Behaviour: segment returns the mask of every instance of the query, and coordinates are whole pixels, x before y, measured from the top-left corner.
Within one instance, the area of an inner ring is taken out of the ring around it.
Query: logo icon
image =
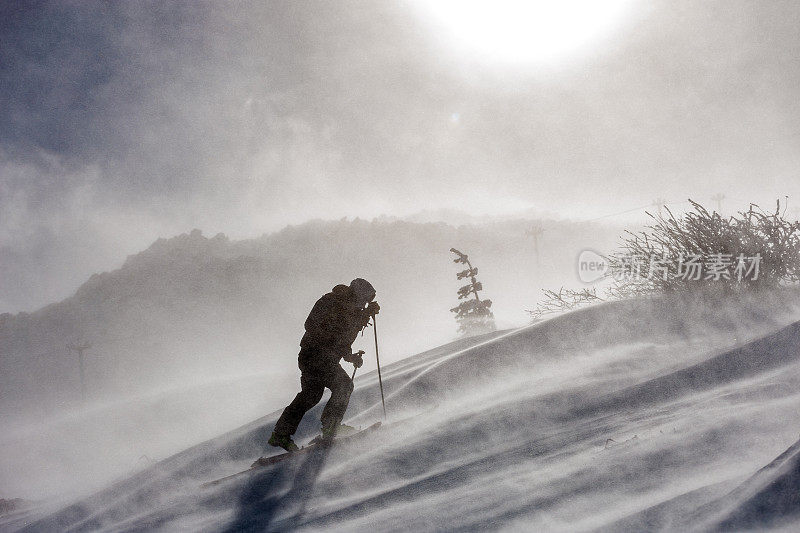
[[[608,259],[597,252],[593,250],[584,250],[579,254],[577,266],[578,276],[581,282],[589,284],[598,281],[606,276],[610,269],[610,265]]]

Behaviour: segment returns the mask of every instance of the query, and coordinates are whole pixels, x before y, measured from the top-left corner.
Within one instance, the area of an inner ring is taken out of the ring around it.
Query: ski
[[[260,457],[246,470],[226,476],[222,478],[202,484],[201,488],[209,487],[262,468],[276,464],[288,459],[311,452],[319,448],[327,448],[343,442],[352,440],[376,429],[381,426],[381,422],[379,421],[359,431],[347,435],[330,439],[323,439],[319,437],[315,437],[309,444],[294,452],[287,452],[267,457]]]

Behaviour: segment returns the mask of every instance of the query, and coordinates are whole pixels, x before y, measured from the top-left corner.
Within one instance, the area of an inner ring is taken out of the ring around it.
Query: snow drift
[[[728,529],[791,524],[798,520],[798,436],[800,425],[800,324],[796,308],[749,304],[741,307],[693,308],[675,301],[620,303],[589,308],[525,328],[452,343],[389,366],[383,374],[390,420],[381,429],[354,442],[305,455],[207,488],[201,484],[248,467],[255,457],[272,452],[264,444],[279,413],[274,413],[159,462],[96,493],[8,515],[1,526],[6,531],[175,530],[209,531],[320,530],[473,530],[482,528],[520,530],[643,530]],[[375,372],[357,378],[347,422],[363,426],[382,417]],[[302,443],[316,433],[321,405],[306,416],[295,438]]]

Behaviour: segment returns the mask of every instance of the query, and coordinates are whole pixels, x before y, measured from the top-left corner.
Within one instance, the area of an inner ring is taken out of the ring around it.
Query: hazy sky
[[[157,238],[198,228],[244,238],[310,218],[412,213],[425,208],[460,207],[493,213],[530,207],[581,219],[647,204],[658,196],[671,202],[726,193],[731,208],[751,199],[766,203],[789,194],[791,210],[800,206],[800,102],[800,4],[793,1],[617,1],[609,24],[595,35],[583,26],[603,12],[530,20],[544,48],[565,34],[586,35],[585,45],[543,61],[537,54],[500,58],[475,47],[483,21],[496,32],[480,35],[482,44],[504,36],[503,24],[527,19],[503,11],[473,17],[471,33],[454,35],[448,22],[464,15],[457,7],[431,12],[415,1],[281,2],[72,2],[56,1],[0,3],[0,311],[30,310],[69,294],[94,271],[112,269]],[[507,11],[513,2],[494,3]]]

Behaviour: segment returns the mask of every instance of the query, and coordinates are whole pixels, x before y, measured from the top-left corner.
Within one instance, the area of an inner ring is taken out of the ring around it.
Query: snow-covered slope
[[[10,531],[155,530],[392,530],[646,530],[726,529],[797,522],[797,442],[800,425],[800,327],[796,310],[765,311],[766,307],[718,308],[712,313],[666,302],[629,302],[590,308],[525,328],[427,352],[384,369],[389,424],[362,439],[299,457],[205,489],[202,483],[241,470],[266,451],[264,444],[279,413],[274,413],[185,451],[78,501],[46,504],[30,512],[7,516],[2,528]],[[360,376],[348,412],[349,423],[365,425],[382,417],[375,372]],[[296,439],[303,441],[315,434],[321,404],[305,418]],[[771,467],[760,470],[789,448]]]

